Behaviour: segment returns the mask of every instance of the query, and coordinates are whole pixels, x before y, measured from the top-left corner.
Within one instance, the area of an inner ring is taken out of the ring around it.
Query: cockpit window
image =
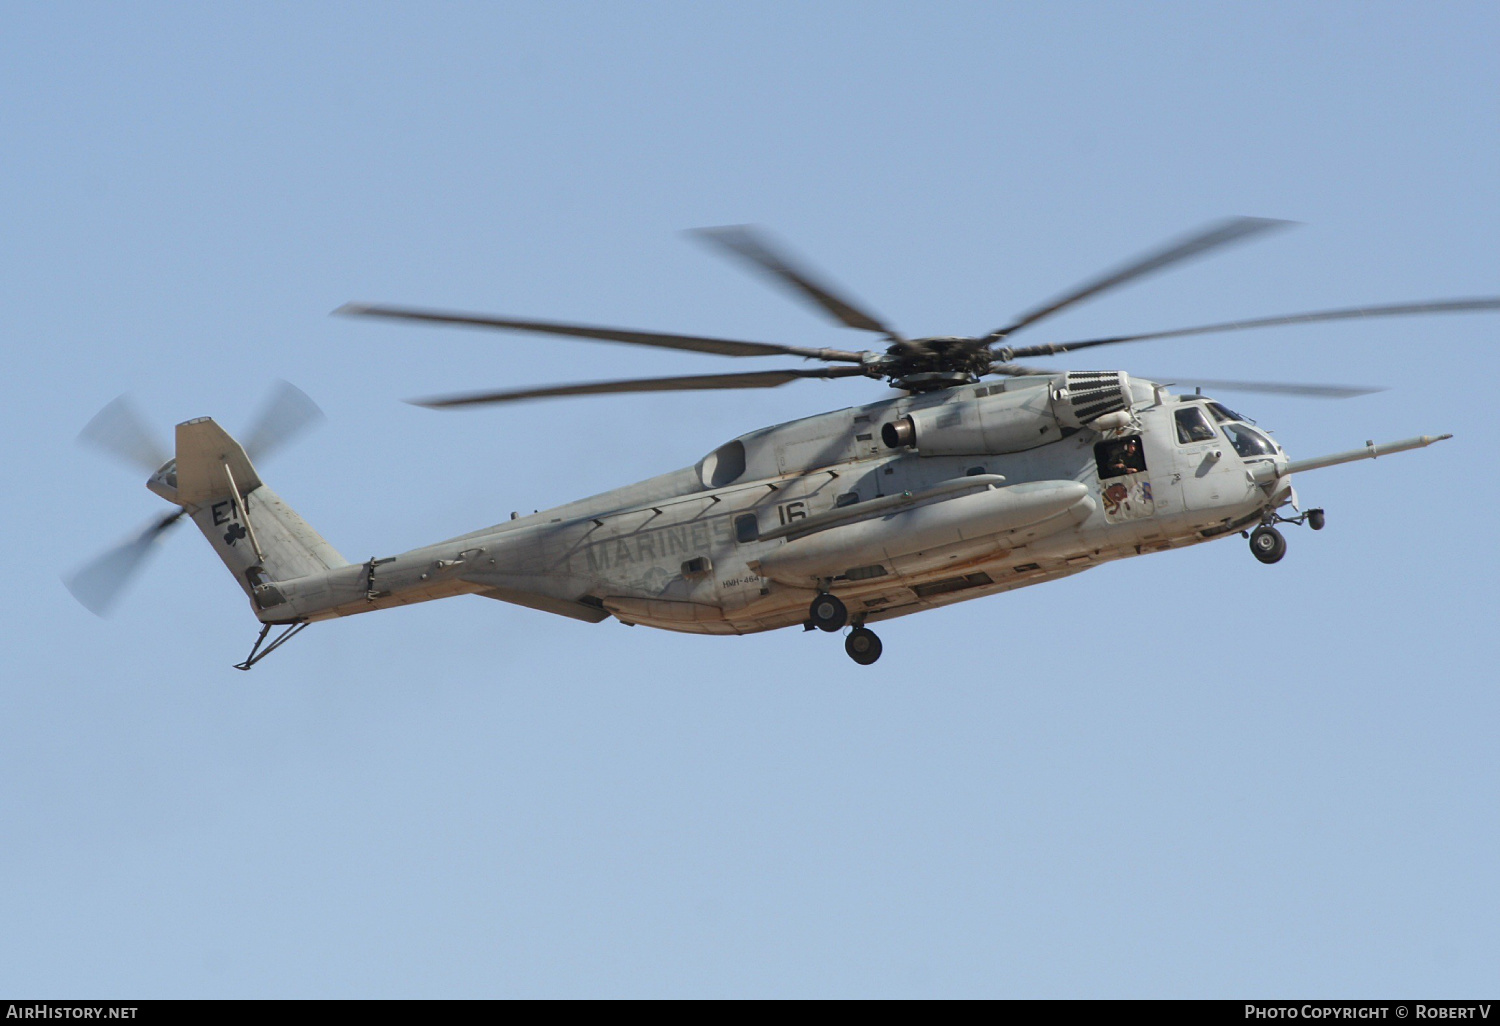
[[[1201,407],[1193,406],[1177,410],[1175,414],[1177,435],[1179,443],[1186,444],[1212,440],[1215,436],[1214,430],[1203,413]]]
[[[1131,436],[1124,438],[1100,442],[1095,445],[1095,452],[1100,480],[1104,479],[1145,472],[1147,468],[1140,436]]]
[[[1237,453],[1242,457],[1275,455],[1275,448],[1268,438],[1256,431],[1241,424],[1226,424],[1223,428]]]
[[[1236,412],[1217,402],[1208,402],[1207,407],[1217,421],[1221,423],[1232,421],[1243,421],[1248,419]]]

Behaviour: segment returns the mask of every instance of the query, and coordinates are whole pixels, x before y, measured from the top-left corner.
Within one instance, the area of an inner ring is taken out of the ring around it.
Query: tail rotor
[[[301,390],[285,380],[278,380],[245,436],[244,448],[252,460],[259,463],[323,420],[325,416],[315,402]]]
[[[83,606],[99,616],[106,616],[165,536],[187,514],[185,508],[155,517],[134,535],[62,578],[66,587]],[[79,441],[109,455],[135,469],[144,471],[153,478],[172,472],[173,456],[126,393],[105,406],[80,432]],[[315,402],[297,387],[283,380],[276,383],[247,434],[246,452],[256,461],[271,455],[325,417]]]
[[[179,509],[153,520],[136,536],[100,555],[64,579],[65,586],[83,606],[100,617],[108,615],[126,586],[138,573],[165,533],[185,515],[185,510]]]
[[[103,408],[80,432],[78,440],[148,474],[155,474],[170,458],[170,451],[141,414],[128,393],[121,395]]]

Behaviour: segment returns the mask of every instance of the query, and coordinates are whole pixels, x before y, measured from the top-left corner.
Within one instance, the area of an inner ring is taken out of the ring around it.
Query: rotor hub
[[[897,342],[888,348],[883,362],[882,373],[897,387],[913,391],[922,391],[972,382],[990,371],[993,357],[983,339],[959,336],[935,336]]]
[[[925,371],[892,378],[891,383],[893,387],[910,392],[924,392],[976,383],[979,379],[978,375],[964,371]]]

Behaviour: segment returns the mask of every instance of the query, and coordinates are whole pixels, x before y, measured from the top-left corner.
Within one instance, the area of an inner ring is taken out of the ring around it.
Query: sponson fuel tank
[[[1086,486],[1076,481],[1040,481],[993,488],[831,528],[791,540],[750,566],[763,576],[788,584],[800,585],[846,575],[853,579],[884,574],[875,570],[910,554],[993,540],[1058,517],[1058,530],[1074,521],[1060,516],[1088,499]]]

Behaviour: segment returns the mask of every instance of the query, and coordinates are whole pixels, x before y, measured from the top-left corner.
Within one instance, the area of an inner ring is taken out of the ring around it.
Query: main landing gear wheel
[[[1274,564],[1284,557],[1287,547],[1284,537],[1274,527],[1264,525],[1259,527],[1251,534],[1249,542],[1252,553],[1261,563]]]
[[[1319,507],[1308,511],[1307,516],[1307,524],[1315,531],[1319,531],[1323,529],[1325,525],[1325,511]]]
[[[848,622],[848,613],[845,604],[833,594],[822,593],[810,605],[809,620],[814,626],[826,632],[835,632],[843,628]]]
[[[883,650],[882,642],[874,632],[864,627],[856,627],[847,637],[845,641],[846,653],[859,665],[871,665],[879,659]]]

